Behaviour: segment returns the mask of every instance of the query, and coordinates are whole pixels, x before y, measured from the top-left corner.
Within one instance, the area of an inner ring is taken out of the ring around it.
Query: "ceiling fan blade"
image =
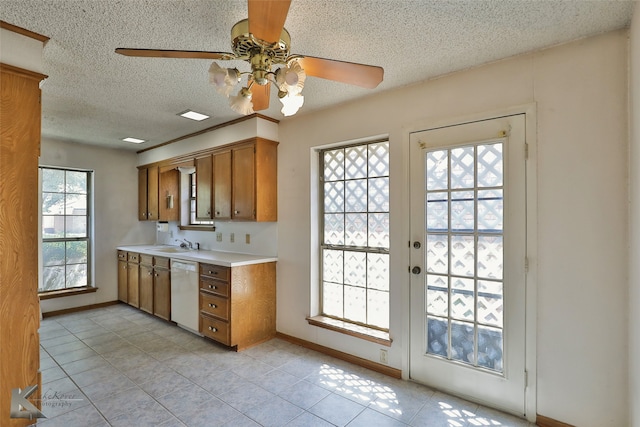
[[[279,41],[288,12],[291,0],[248,0],[248,9],[249,31],[255,37],[269,43],[275,43]]]
[[[372,89],[376,87],[383,81],[384,71],[382,67],[341,61],[321,58],[306,56],[291,56],[290,60],[297,60],[307,75],[359,86]]]
[[[236,59],[235,55],[231,53],[221,52],[195,51],[175,50],[142,49],[121,48],[117,48],[115,52],[122,55],[136,57],[150,57],[173,58],[204,59],[212,59],[225,60]]]
[[[256,111],[264,110],[269,108],[270,96],[270,83],[265,84],[267,85],[262,86],[257,84],[253,84],[251,88],[253,108],[255,112]]]

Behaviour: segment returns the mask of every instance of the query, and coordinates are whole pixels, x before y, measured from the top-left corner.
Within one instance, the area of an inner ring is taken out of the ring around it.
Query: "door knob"
[[[414,249],[420,249],[421,247],[421,243],[418,241],[414,241],[413,246]]]
[[[421,273],[421,268],[418,266],[414,266],[411,270],[412,273],[417,275]]]

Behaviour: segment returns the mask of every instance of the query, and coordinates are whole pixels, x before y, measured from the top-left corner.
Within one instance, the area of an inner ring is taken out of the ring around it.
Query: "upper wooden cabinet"
[[[220,220],[277,222],[277,142],[260,138],[250,139],[182,156],[151,165],[139,167],[139,220],[179,221],[180,217],[180,173],[175,166],[189,164],[196,167],[196,218],[200,220],[214,219]],[[169,208],[170,204],[168,197],[173,194],[173,208]]]
[[[227,150],[213,154],[213,177],[214,199],[214,219],[231,219],[231,213],[232,176],[231,150]]]
[[[138,174],[138,194],[139,220],[150,220],[157,221],[159,218],[158,193],[159,189],[159,170],[157,166],[150,166],[152,167],[140,168]]]
[[[169,170],[163,171],[159,174],[159,220],[164,221],[179,221],[180,217],[180,172],[175,168]]]
[[[205,217],[220,220],[253,221],[277,221],[277,142],[256,138],[248,142],[237,143],[222,147],[212,153],[212,182],[205,179],[209,177],[202,177],[202,184],[196,158],[197,186],[202,185],[203,191],[197,190],[196,206],[208,204],[211,187],[213,191],[213,215]],[[206,171],[209,164],[207,159],[202,169]],[[199,197],[205,198],[200,202]]]
[[[204,220],[212,218],[212,193],[213,171],[213,163],[211,154],[203,157],[199,157],[195,159],[196,177],[196,219]]]

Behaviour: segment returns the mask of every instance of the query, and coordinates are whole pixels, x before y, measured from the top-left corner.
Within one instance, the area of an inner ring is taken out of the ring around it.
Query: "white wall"
[[[636,313],[640,307],[640,244],[640,6],[636,4],[630,32],[630,98],[631,103],[630,126],[630,217],[629,308],[629,389],[630,426],[640,427],[640,321]]]
[[[407,223],[408,219],[407,132],[422,125],[498,111],[535,102],[537,106],[537,181],[538,254],[530,254],[531,267],[537,269],[537,383],[538,413],[580,427],[627,425],[627,230],[627,31],[621,31],[506,60],[379,95],[314,114],[298,116],[280,123],[279,170],[278,312],[277,331],[343,351],[378,362],[379,345],[308,325],[304,318],[311,314],[310,273],[317,262],[310,254],[310,192],[310,147],[376,135],[389,134],[391,151],[391,225],[391,336],[394,341],[389,353],[390,366],[403,369],[407,367],[408,344],[403,329],[408,323]]]
[[[96,146],[64,142],[48,139],[42,139],[40,165],[76,168],[94,170],[94,250],[93,254],[95,265],[93,277],[94,283],[99,289],[94,293],[45,300],[41,302],[42,312],[47,312],[117,300],[117,264],[116,247],[125,244],[142,244],[155,242],[155,222],[138,222],[137,217],[137,204],[138,178],[136,166],[138,158],[134,152],[100,148]]]

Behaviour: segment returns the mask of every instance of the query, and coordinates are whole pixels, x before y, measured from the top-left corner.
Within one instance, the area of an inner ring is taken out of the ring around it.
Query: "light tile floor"
[[[237,353],[126,305],[120,305],[43,319],[40,329],[44,419],[38,420],[37,427],[146,426],[172,427],[177,426],[299,426],[303,427],[326,426],[448,426],[533,426],[526,421],[431,389],[412,382],[394,379],[278,339]]]

